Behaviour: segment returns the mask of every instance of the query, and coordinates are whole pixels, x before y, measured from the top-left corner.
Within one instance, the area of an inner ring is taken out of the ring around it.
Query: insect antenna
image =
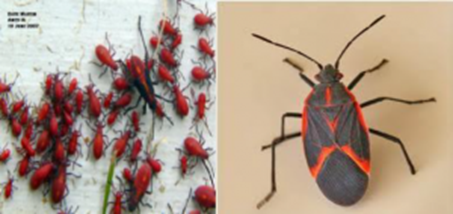
[[[313,62],[322,70],[323,68],[322,64],[317,61],[311,57],[304,53],[291,47],[275,42],[269,39],[257,34],[252,33],[252,37],[253,36],[268,43],[272,44],[279,47],[289,50],[298,54]]]
[[[385,18],[385,15],[382,15],[375,20],[368,26],[361,31],[354,37],[350,40],[340,54],[335,63],[335,68],[338,69],[339,67],[339,63],[342,57],[346,51],[352,44],[352,43],[364,33],[380,21],[384,18]]]

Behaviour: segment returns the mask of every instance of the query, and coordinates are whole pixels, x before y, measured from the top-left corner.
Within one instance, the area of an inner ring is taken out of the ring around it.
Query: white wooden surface
[[[57,67],[62,71],[70,71],[71,76],[79,78],[81,86],[88,84],[88,74],[92,74],[97,87],[103,92],[109,91],[111,79],[107,74],[100,79],[96,78],[101,70],[90,63],[95,57],[94,49],[97,44],[106,44],[104,36],[107,31],[110,39],[117,51],[117,57],[123,58],[131,52],[143,57],[143,52],[137,28],[138,15],[142,16],[145,39],[149,39],[152,32],[157,32],[157,25],[163,10],[163,1],[139,0],[128,1],[90,0],[71,1],[67,0],[32,0],[16,1],[9,0],[0,2],[0,76],[6,75],[9,80],[15,77],[16,70],[21,74],[13,91],[25,94],[31,103],[38,104],[43,94],[41,84],[46,73],[55,72]],[[144,197],[153,205],[152,209],[142,207],[142,213],[169,213],[166,203],[171,203],[177,213],[181,211],[190,188],[206,183],[207,175],[202,167],[196,168],[194,176],[188,176],[175,187],[174,183],[180,178],[180,172],[173,167],[179,166],[179,157],[174,148],[182,148],[183,139],[191,132],[190,128],[195,112],[192,108],[187,118],[181,119],[177,116],[171,106],[167,104],[166,108],[176,125],[172,127],[166,122],[161,128],[161,121],[156,123],[156,141],[162,141],[156,156],[166,164],[154,185],[154,195]],[[79,206],[79,213],[101,213],[105,179],[108,168],[110,151],[99,161],[80,159],[82,167],[75,169],[75,173],[83,176],[79,179],[70,178],[68,182],[70,193],[66,200],[67,206]],[[29,179],[20,178],[14,183],[19,189],[15,191],[11,200],[4,201],[3,194],[0,200],[0,212],[5,213],[57,213],[43,197],[41,190],[31,191],[29,187]],[[191,59],[198,59],[199,54],[189,46],[197,44],[199,34],[193,30],[193,17],[196,12],[187,5],[183,5],[181,13],[180,26],[184,36],[182,47],[185,51],[181,69],[187,81],[192,67]],[[7,29],[7,13],[11,11],[26,11],[37,12],[37,16],[27,21],[38,23],[41,27],[37,29]],[[216,106],[207,112],[209,126],[214,136],[205,135],[208,145],[216,150]],[[7,169],[13,171],[20,157],[14,150],[11,160],[5,165],[0,163],[0,181],[7,181]],[[0,147],[9,142],[16,142],[7,130],[7,121],[0,121]],[[144,121],[143,130],[149,130],[152,115],[148,114],[141,119]],[[174,11],[176,4],[174,0],[168,0],[168,7],[170,12]],[[197,6],[204,8],[206,0],[192,0]],[[215,11],[216,1],[208,1],[209,11]],[[83,135],[92,137],[93,133],[84,125]],[[126,121],[125,117],[120,124],[115,124],[114,129],[121,129]],[[123,160],[117,168],[116,174],[127,165]],[[208,32],[211,39],[215,34],[215,27]],[[216,154],[209,159],[216,167]],[[211,95],[215,97],[215,87],[211,87]],[[86,154],[88,148],[84,144],[82,153]],[[108,136],[112,138],[116,135],[109,130]],[[188,83],[183,81],[180,85],[184,86]],[[147,133],[140,133],[143,139]],[[78,123],[85,122],[80,118]],[[185,95],[191,95],[187,90]],[[189,207],[195,205],[190,202]],[[17,179],[17,173],[13,173]]]

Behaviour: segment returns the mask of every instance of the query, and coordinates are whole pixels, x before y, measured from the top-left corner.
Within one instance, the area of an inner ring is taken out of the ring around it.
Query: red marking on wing
[[[327,158],[336,148],[333,144],[332,146],[328,147],[323,147],[321,151],[321,152],[318,157],[317,164],[309,169],[313,177],[316,178],[317,178],[318,175],[324,163],[324,162]]]
[[[335,117],[333,121],[330,121],[328,117],[325,116],[324,118],[326,121],[332,133],[335,134],[336,132],[336,130],[338,122],[338,116]]]
[[[354,95],[349,91],[347,87],[345,87],[345,89],[348,94],[353,101],[354,102],[354,106],[357,112],[357,114],[359,121],[360,124],[367,133],[369,130],[362,113],[360,105],[357,101]],[[368,134],[367,137],[368,139]]]
[[[302,136],[304,139],[308,128],[308,122],[307,105],[308,101],[311,97],[314,92],[314,90],[312,90],[307,97],[304,102],[303,115],[304,113],[302,120]]]
[[[362,170],[363,171],[368,174],[370,173],[370,162],[369,160],[365,160],[359,157],[349,145],[346,145],[341,147],[341,150],[351,158]]]
[[[302,123],[302,134],[303,138],[305,138],[308,128],[308,116],[306,113],[304,116],[303,114]],[[307,106],[305,106],[303,110],[304,113],[308,112],[307,111]]]
[[[332,96],[331,92],[331,88],[329,87],[327,87],[325,93],[326,106],[330,106],[331,104]]]

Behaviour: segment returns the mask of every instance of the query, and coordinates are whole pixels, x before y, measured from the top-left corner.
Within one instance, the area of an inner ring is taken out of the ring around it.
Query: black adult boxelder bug
[[[414,101],[410,101],[389,97],[379,97],[360,104],[350,90],[367,74],[379,69],[387,63],[386,59],[373,68],[361,72],[347,87],[340,82],[343,75],[339,70],[339,62],[346,51],[355,40],[386,16],[382,15],[361,31],[347,44],[338,57],[334,67],[330,64],[325,66],[302,52],[292,48],[272,41],[255,33],[253,36],[264,41],[282,48],[295,52],[313,62],[319,67],[320,71],[316,76],[319,84],[315,83],[302,73],[302,68],[288,59],[283,60],[300,71],[299,75],[305,83],[312,87],[312,91],[305,100],[305,104],[302,114],[289,112],[282,115],[281,136],[274,139],[270,145],[263,146],[262,150],[272,147],[272,168],[271,177],[272,185],[271,192],[256,206],[259,208],[269,201],[276,191],[275,166],[275,147],[287,140],[302,136],[304,144],[304,149],[310,172],[315,179],[320,189],[327,198],[338,205],[349,206],[354,204],[361,199],[367,188],[370,170],[370,162],[369,133],[386,139],[396,143],[400,146],[412,174],[416,173],[415,169],[402,141],[396,137],[378,130],[367,127],[362,114],[361,109],[383,101],[392,101],[407,104],[420,104],[428,102],[435,102],[435,98]],[[286,134],[284,128],[286,118],[302,118],[302,128],[301,132]]]

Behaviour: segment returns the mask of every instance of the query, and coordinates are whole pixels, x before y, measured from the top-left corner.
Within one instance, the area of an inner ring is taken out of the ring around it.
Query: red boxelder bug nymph
[[[198,98],[196,98],[194,90],[192,88],[191,93],[193,101],[194,99],[194,104],[197,108],[197,111],[192,124],[191,129],[197,125],[199,121],[203,122],[209,134],[212,136],[212,134],[209,128],[206,117],[205,116],[205,111],[210,109],[210,108],[214,103],[215,102],[211,102],[206,98],[206,94],[204,93],[203,92],[198,95]],[[208,103],[209,101],[209,105]]]
[[[66,186],[66,180],[67,176],[66,169],[66,165],[64,164],[60,164],[59,168],[58,166],[58,171],[56,176],[52,181],[51,194],[52,202],[56,204],[61,202],[65,196]]]
[[[0,162],[6,163],[10,158],[11,154],[11,150],[7,148],[6,148],[8,144],[8,143],[6,144],[5,145],[0,152]]]
[[[115,56],[115,51],[108,38],[108,36],[106,32],[105,38],[107,42],[109,48],[106,47],[102,45],[98,45],[95,50],[96,55],[99,60],[102,64],[92,63],[100,67],[105,66],[106,66],[104,70],[100,75],[99,77],[103,76],[110,68],[113,72],[117,71],[118,67],[118,66],[117,62],[113,59],[114,54]],[[110,50],[112,50],[112,54],[110,54]]]
[[[93,145],[93,154],[96,160],[100,159],[104,152],[104,146],[105,142],[108,142],[108,137],[104,134],[103,130],[104,126],[101,122],[97,122],[96,127],[91,127],[91,126],[87,121],[87,125],[94,131],[95,131],[95,135],[93,139],[91,144]]]
[[[198,204],[202,207],[206,209],[215,208],[216,206],[216,192],[215,188],[212,187],[207,185],[201,185],[203,186],[199,186],[195,191],[195,198]]]
[[[342,75],[339,70],[340,60],[346,51],[355,40],[386,16],[382,15],[361,31],[347,44],[338,57],[334,65],[329,64],[325,66],[302,52],[290,47],[272,41],[262,36],[255,34],[253,36],[266,42],[297,53],[317,65],[321,71],[316,75],[319,85],[315,83],[302,73],[302,68],[286,58],[284,61],[290,64],[300,71],[299,76],[313,89],[305,100],[305,105],[302,113],[286,112],[282,117],[281,136],[276,138],[271,144],[263,147],[262,149],[272,148],[272,169],[271,180],[272,185],[271,192],[256,206],[259,208],[269,201],[276,191],[275,166],[275,147],[287,140],[302,136],[304,149],[310,172],[324,195],[330,200],[338,205],[347,206],[353,205],[361,199],[367,188],[370,170],[370,162],[369,133],[391,141],[399,145],[403,153],[412,174],[416,173],[415,169],[403,143],[399,138],[375,129],[367,127],[361,109],[385,101],[390,101],[407,104],[420,104],[428,102],[435,102],[434,98],[423,100],[410,101],[389,97],[379,97],[359,104],[351,91],[364,76],[381,68],[388,61],[384,59],[379,65],[362,72],[347,86],[340,82]],[[285,135],[284,127],[286,118],[302,118],[302,131]]]
[[[135,176],[132,183],[131,182],[131,187],[128,198],[128,210],[131,212],[135,211],[140,203],[148,188],[151,184],[152,173],[152,169],[150,165],[148,163],[144,162],[135,174]]]
[[[182,156],[180,160],[182,174],[184,178],[188,168],[190,169],[194,168],[200,161],[202,163],[210,179],[212,186],[215,186],[214,179],[214,169],[212,165],[209,160],[209,158],[214,152],[212,148],[202,148],[205,143],[202,133],[198,133],[199,137],[198,141],[194,136],[188,136],[184,141],[184,150],[178,148],[176,149]]]
[[[32,190],[35,190],[39,188],[43,182],[47,181],[51,174],[51,173],[55,167],[53,163],[49,162],[41,165],[40,167],[36,169],[30,180],[30,188],[31,186]]]
[[[4,185],[4,195],[5,199],[9,199],[12,195],[13,191],[13,189],[15,190],[18,188],[12,184],[15,180],[13,174],[12,176],[9,170],[8,173],[8,181],[5,182],[1,184]]]
[[[203,63],[201,62],[197,62],[192,60],[192,62],[195,66],[192,68],[191,72],[192,82],[190,83],[199,83],[199,87],[203,87],[206,83],[208,87],[208,92],[209,90],[211,85],[215,80],[216,78],[215,65],[214,65],[209,68]]]
[[[0,94],[2,94],[10,92],[15,83],[19,76],[19,73],[17,73],[17,75],[13,82],[11,83],[6,83],[7,81],[5,76],[4,78],[4,82],[1,78],[0,81]]]
[[[124,191],[120,189],[118,190],[112,185],[112,186],[114,197],[114,202],[109,202],[109,204],[113,204],[113,206],[110,213],[115,214],[121,214],[122,212],[122,210],[126,210],[126,207],[122,204],[126,202],[123,198],[124,194],[125,195]],[[120,187],[124,186],[123,185],[120,178],[116,177],[119,179],[120,183]]]
[[[198,44],[198,48],[200,52],[212,58],[213,58],[215,53],[213,49],[212,48],[212,41],[209,41],[205,38],[200,38]]]
[[[141,139],[136,139],[131,149],[130,156],[130,161],[134,163],[135,162],[136,162],[140,153],[142,149],[142,143]]]
[[[27,155],[25,155],[22,160],[19,161],[17,167],[16,166],[16,170],[18,166],[18,172],[20,177],[26,176],[29,171],[29,166],[31,157]]]
[[[134,137],[135,134],[130,130],[126,130],[119,138],[112,139],[115,141],[116,139],[116,142],[114,146],[112,151],[114,155],[118,158],[122,156],[126,150],[130,138]]]
[[[94,118],[99,118],[102,112],[102,107],[99,99],[94,88],[94,84],[92,83],[90,85],[86,86],[87,93],[89,100],[89,111]],[[91,74],[90,77],[90,82],[92,82],[91,77]]]

